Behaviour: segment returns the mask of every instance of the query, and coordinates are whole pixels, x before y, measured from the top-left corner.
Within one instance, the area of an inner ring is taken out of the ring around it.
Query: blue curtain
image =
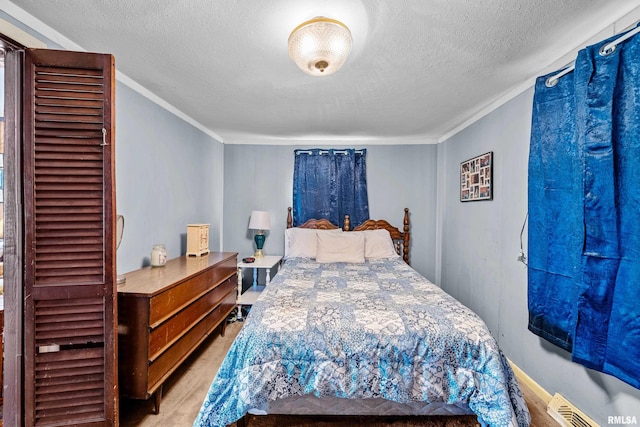
[[[550,75],[538,78],[534,100],[529,167],[529,330],[571,352],[573,360],[590,368],[613,375],[640,389],[640,185],[640,35],[620,43],[612,53],[603,55],[599,49],[620,37],[616,36],[581,50],[577,57],[574,72],[561,78],[558,85],[548,88],[544,83]]]
[[[576,138],[574,84],[574,74],[569,74],[562,78],[555,87],[548,89],[545,84],[548,76],[538,78],[536,84],[529,161],[528,193],[529,213],[528,243],[529,247],[528,277],[529,327],[531,331],[566,350],[571,352],[575,325],[576,306],[580,289],[581,275],[580,269],[583,235],[582,231],[583,215],[581,193],[575,190],[582,186],[580,158]]]
[[[336,225],[343,226],[344,214],[349,214],[352,228],[369,219],[366,173],[366,149],[359,150],[349,149],[307,149],[294,150],[293,209],[293,225],[297,226],[312,218],[326,218]]]

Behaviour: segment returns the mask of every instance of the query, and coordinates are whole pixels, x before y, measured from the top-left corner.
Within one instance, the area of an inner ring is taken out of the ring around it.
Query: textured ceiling
[[[564,55],[580,47],[585,40],[640,5],[637,0],[277,0],[13,0],[11,2],[87,51],[113,53],[117,70],[229,143],[247,143],[339,139],[386,140],[390,143],[405,143],[410,140],[438,141],[502,97],[522,86]],[[314,77],[302,73],[287,56],[287,39],[291,30],[303,21],[321,15],[343,21],[351,28],[355,47],[343,68],[332,76]]]

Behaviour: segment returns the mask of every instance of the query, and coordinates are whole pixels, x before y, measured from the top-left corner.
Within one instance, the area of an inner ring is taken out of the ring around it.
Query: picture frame
[[[488,200],[493,200],[493,152],[491,151],[462,162],[460,165],[460,201],[464,202]]]

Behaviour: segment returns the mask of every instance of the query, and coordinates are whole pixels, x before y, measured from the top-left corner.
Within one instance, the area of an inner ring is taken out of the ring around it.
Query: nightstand
[[[242,305],[253,305],[264,288],[270,283],[271,277],[271,269],[280,264],[283,256],[263,256],[265,257],[255,258],[255,262],[251,263],[240,262],[237,264],[238,272],[238,290],[237,294],[238,320],[242,321]],[[253,283],[252,287],[243,293],[242,291],[243,275],[243,268],[249,268],[253,269]],[[265,285],[258,285],[257,281],[259,269],[264,269],[266,273]]]

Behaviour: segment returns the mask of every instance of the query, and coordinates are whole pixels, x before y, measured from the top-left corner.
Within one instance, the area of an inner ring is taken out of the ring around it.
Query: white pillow
[[[369,259],[394,258],[399,256],[397,253],[389,231],[384,229],[378,229],[376,230],[366,230],[362,232],[365,236],[365,258]]]
[[[343,233],[328,233],[318,234],[317,239],[317,254],[316,261],[319,263],[334,263],[338,262],[353,263],[365,263],[365,238],[364,234],[358,233],[345,232]]]
[[[285,258],[299,257],[316,258],[317,248],[317,235],[327,233],[341,233],[342,229],[323,230],[304,228],[293,228],[285,229]]]

